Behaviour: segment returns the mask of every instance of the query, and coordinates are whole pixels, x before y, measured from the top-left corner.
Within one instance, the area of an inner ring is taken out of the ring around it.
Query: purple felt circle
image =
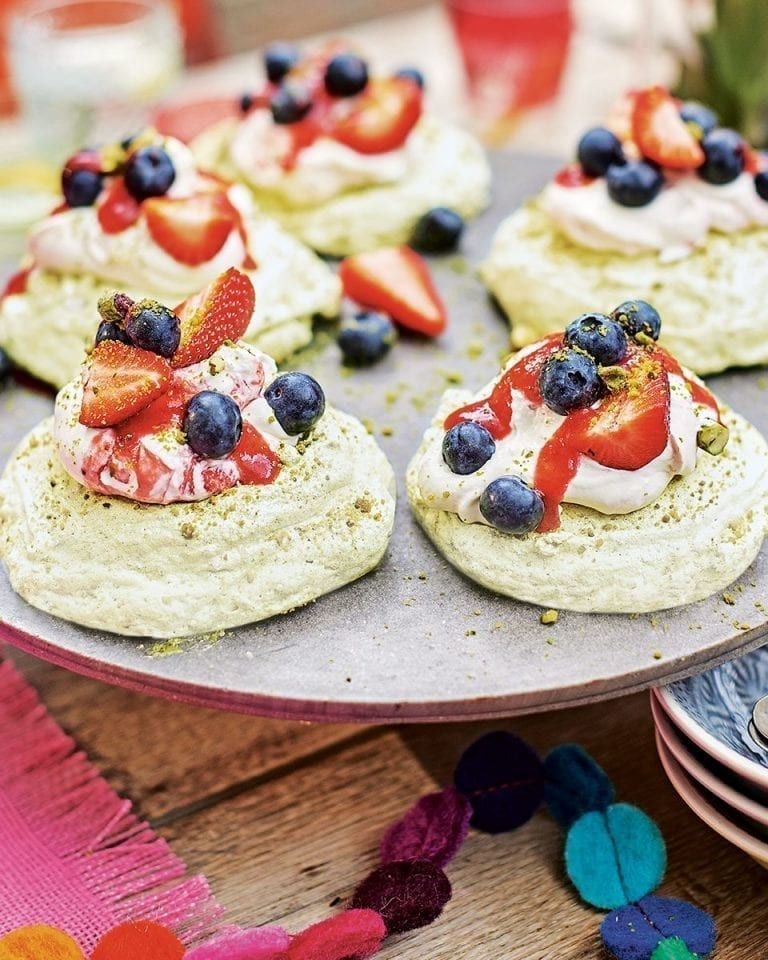
[[[432,863],[424,860],[390,862],[377,868],[364,879],[355,892],[350,903],[351,908],[372,909],[383,917],[388,936],[405,932],[430,924],[439,916],[451,897],[451,884],[444,872]]]

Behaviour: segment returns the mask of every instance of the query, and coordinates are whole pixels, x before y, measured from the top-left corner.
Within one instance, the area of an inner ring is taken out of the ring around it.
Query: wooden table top
[[[659,893],[691,900],[715,915],[721,931],[715,960],[765,960],[768,956],[768,885],[766,872],[696,819],[668,784],[656,756],[647,693],[582,708],[508,721],[404,727],[300,724],[224,714],[150,698],[79,677],[8,648],[7,653],[39,691],[54,717],[74,737],[116,790],[128,797],[193,870],[205,874],[232,922],[248,925],[280,924],[292,931],[333,914],[332,904],[346,899],[375,863],[381,833],[422,794],[449,782],[453,765],[463,747],[488,728],[506,727],[528,739],[542,752],[562,742],[577,742],[589,749],[614,780],[619,798],[640,806],[657,821],[668,844],[669,869]],[[598,930],[603,914],[581,905],[562,873],[562,839],[554,822],[541,812],[523,829],[496,837],[473,833],[448,871],[455,893],[443,916],[431,927],[391,940],[379,956],[385,960],[579,960],[603,957]]]

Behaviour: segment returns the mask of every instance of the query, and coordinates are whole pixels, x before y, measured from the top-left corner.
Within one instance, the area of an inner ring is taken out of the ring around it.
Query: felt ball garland
[[[702,960],[714,950],[717,932],[713,918],[689,902],[654,895],[666,869],[666,847],[656,824],[640,809],[616,800],[614,787],[604,770],[577,744],[558,745],[542,760],[531,746],[513,734],[501,730],[484,735],[466,749],[455,768],[454,785],[422,797],[385,833],[380,846],[380,864],[357,887],[346,910],[293,935],[277,927],[230,931],[187,952],[173,933],[150,921],[130,921],[108,931],[96,947],[89,960],[134,960],[139,956],[162,960],[313,960],[368,960],[379,951],[386,937],[416,929],[437,920],[452,896],[451,882],[444,871],[465,841],[470,827],[492,834],[510,831],[526,823],[543,803],[565,833],[565,871],[582,900],[592,906],[612,911],[601,922],[602,943],[617,960]],[[83,960],[79,947],[66,934],[51,927],[33,926],[0,937],[0,960]]]

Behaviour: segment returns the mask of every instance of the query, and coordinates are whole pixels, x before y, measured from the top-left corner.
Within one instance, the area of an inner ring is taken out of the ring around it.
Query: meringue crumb
[[[546,625],[551,625],[556,623],[559,618],[559,612],[554,609],[549,609],[542,612],[539,619],[541,624]]]

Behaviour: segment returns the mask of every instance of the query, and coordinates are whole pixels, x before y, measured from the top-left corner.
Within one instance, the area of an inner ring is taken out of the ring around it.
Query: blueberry
[[[623,359],[627,351],[627,336],[623,328],[618,322],[603,314],[595,313],[581,315],[566,326],[564,341],[567,346],[579,348],[592,356],[601,365],[613,365]]]
[[[704,136],[711,132],[718,124],[718,117],[714,112],[702,104],[696,101],[686,101],[680,108],[679,113],[681,118],[687,123],[695,125],[701,132],[700,136]]]
[[[356,95],[364,90],[368,82],[368,72],[366,62],[354,54],[340,54],[333,57],[327,65],[324,80],[326,91],[333,96],[344,97]]]
[[[577,149],[577,157],[585,173],[590,176],[595,177],[604,176],[612,165],[623,165],[626,161],[621,143],[613,132],[603,127],[597,127],[589,130],[581,137]]]
[[[757,172],[754,176],[754,183],[756,191],[761,198],[762,199],[768,201],[768,171],[765,170]]]
[[[269,45],[264,52],[264,66],[269,81],[276,84],[280,82],[286,75],[301,59],[301,54],[295,46],[284,42],[276,42]]]
[[[502,476],[488,484],[481,495],[479,503],[480,512],[486,521],[501,532],[512,534],[525,534],[535,529],[540,523],[544,513],[544,504],[541,495],[517,476]]]
[[[162,147],[155,145],[140,148],[130,155],[127,161],[124,174],[125,185],[130,194],[139,201],[149,197],[160,196],[166,193],[174,181],[175,177],[175,169],[169,155]]]
[[[743,138],[735,131],[727,128],[717,128],[709,133],[702,139],[701,146],[705,155],[705,161],[697,170],[698,175],[707,182],[717,185],[722,185],[733,181],[743,172],[745,163]]]
[[[62,176],[62,190],[65,201],[69,207],[82,207],[91,206],[100,194],[103,184],[103,174],[94,171],[83,169],[71,170],[65,167]]]
[[[236,402],[229,396],[215,391],[205,390],[192,397],[186,408],[182,428],[186,435],[187,443],[195,453],[204,458],[219,459],[227,456],[238,444],[242,431],[242,419],[241,412]]]
[[[13,364],[7,352],[0,347],[0,389],[6,387],[11,378],[13,370]]]
[[[423,73],[415,67],[405,67],[399,69],[395,72],[394,76],[412,80],[419,88],[424,89],[425,85],[425,81]]]
[[[618,204],[628,207],[639,207],[649,204],[659,193],[663,185],[663,177],[658,167],[643,161],[632,161],[621,165],[613,165],[609,167],[606,176],[607,189],[612,199]]]
[[[449,429],[444,436],[442,447],[443,460],[454,474],[466,475],[476,472],[494,455],[496,447],[495,442],[488,430],[480,424],[470,421],[457,424]]]
[[[538,382],[542,398],[551,409],[564,416],[577,409],[590,406],[604,394],[605,386],[599,375],[595,361],[583,353],[566,348],[550,356],[540,370]]]
[[[286,83],[275,92],[270,101],[270,108],[275,124],[290,124],[300,121],[308,113],[312,106],[312,101],[310,93],[303,85],[295,83]]]
[[[337,337],[337,341],[342,353],[343,359],[346,364],[359,366],[373,364],[385,356],[397,338],[397,332],[390,318],[385,314],[372,311],[364,311],[356,314],[353,320],[343,325]]]
[[[421,216],[415,225],[410,238],[410,245],[420,251],[430,253],[446,252],[455,249],[459,241],[465,226],[463,218],[455,211],[446,207],[434,207]]]
[[[641,332],[655,340],[659,338],[661,326],[661,319],[657,310],[644,300],[631,300],[623,303],[613,310],[610,317],[622,326],[629,336],[635,336]]]
[[[307,432],[314,426],[323,414],[325,409],[325,398],[323,390],[314,378],[303,372],[290,372],[276,377],[264,392],[264,397],[271,408],[279,424],[287,435],[294,436]]]
[[[108,340],[115,340],[130,345],[132,342],[125,329],[120,323],[108,320],[102,320],[98,327],[95,339],[96,346],[103,341]]]
[[[254,97],[252,93],[246,92],[240,96],[238,103],[240,111],[244,114],[247,114],[252,108],[254,101]]]
[[[180,323],[178,317],[169,309],[156,301],[145,299],[132,304],[125,320],[125,329],[131,342],[136,346],[168,358],[172,357],[178,347],[180,340]]]

